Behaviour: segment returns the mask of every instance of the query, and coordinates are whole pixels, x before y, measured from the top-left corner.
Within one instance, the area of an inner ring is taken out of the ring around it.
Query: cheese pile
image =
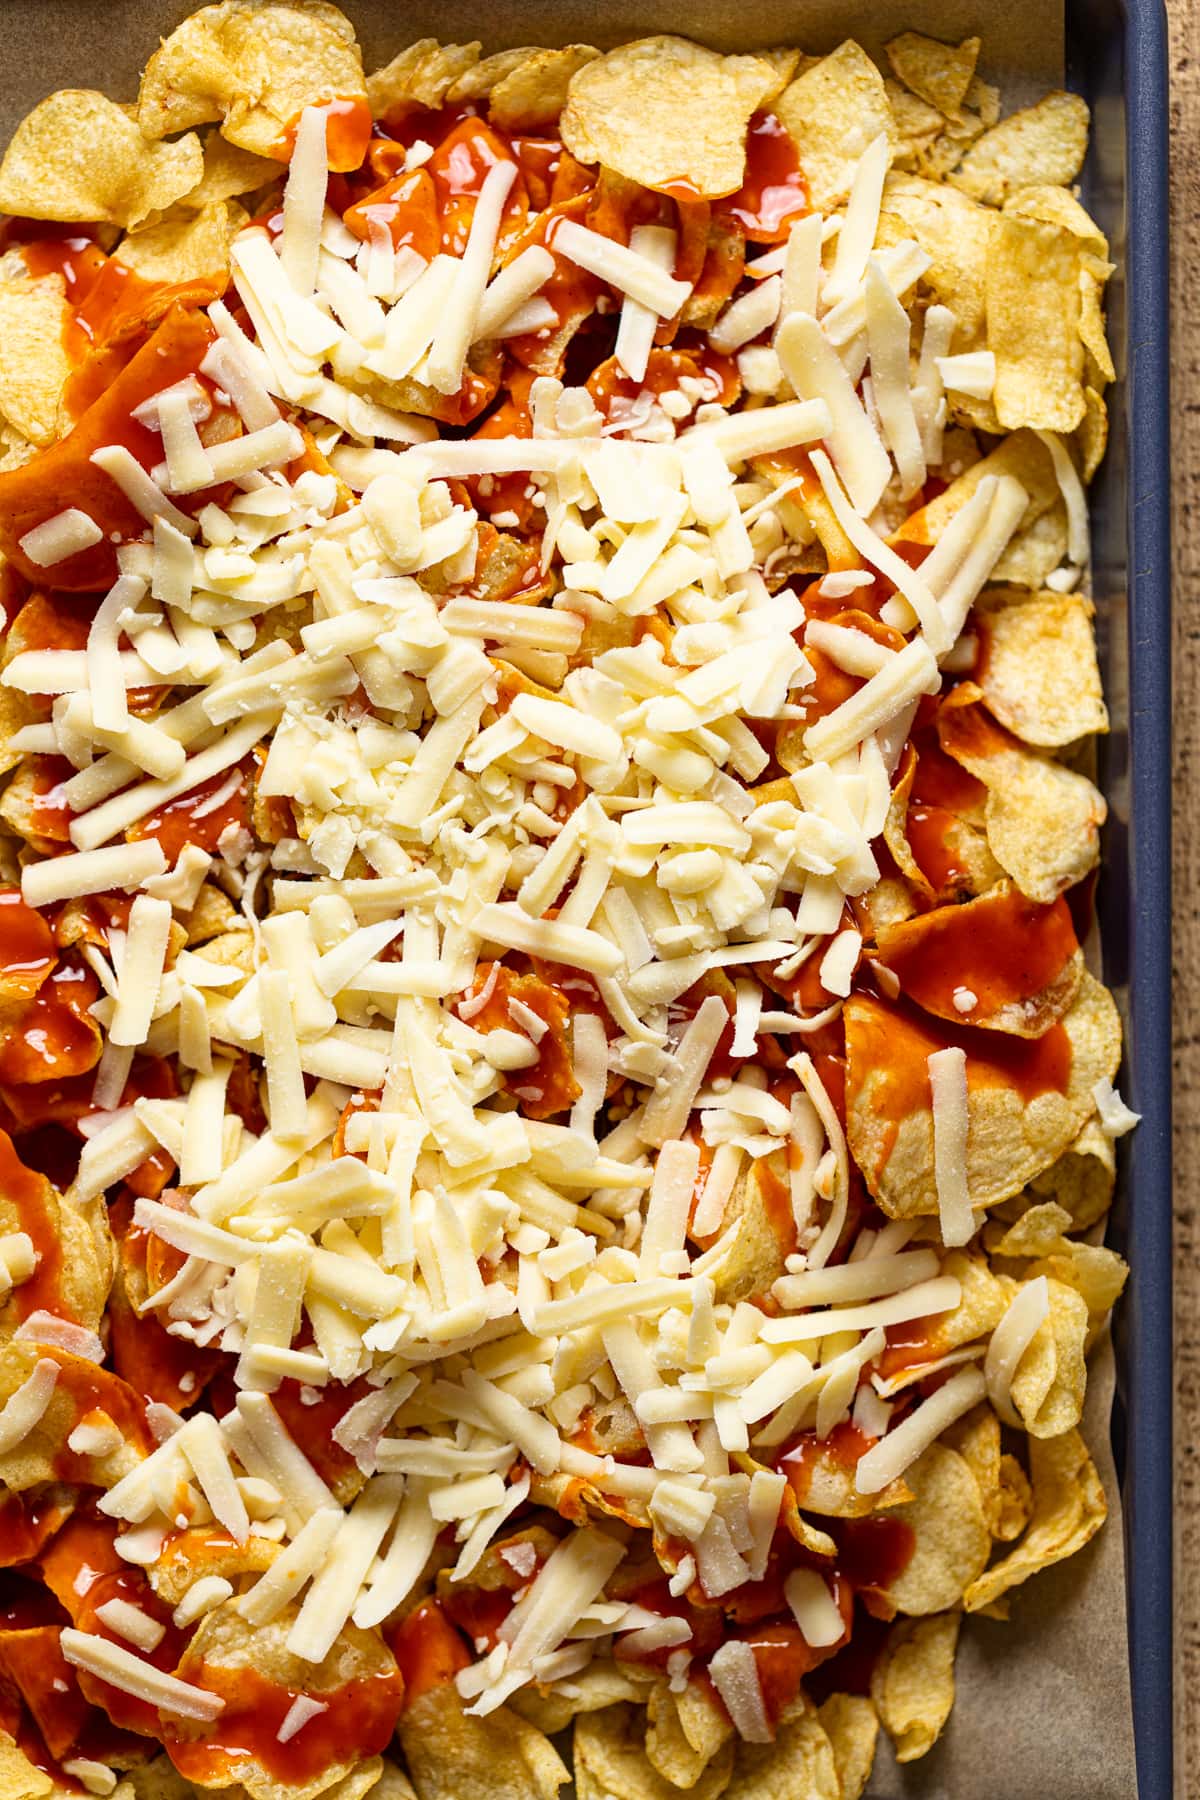
[[[524,1500],[576,1481],[681,1546],[670,1587],[720,1596],[762,1576],[787,1482],[767,1461],[798,1432],[854,1420],[878,1444],[858,1463],[858,1491],[878,1494],[987,1390],[1000,1395],[1039,1317],[1015,1319],[985,1375],[979,1347],[890,1433],[892,1385],[875,1373],[887,1326],[952,1310],[962,1285],[906,1220],[863,1233],[836,1267],[850,1183],[844,1131],[804,1040],[849,994],[862,943],[845,903],[873,887],[892,778],[921,697],[936,693],[972,605],[1023,516],[1027,495],[1012,476],[986,476],[918,569],[888,544],[889,527],[940,461],[946,387],[987,397],[991,354],[948,355],[954,315],[930,306],[911,359],[909,303],[929,257],[912,241],[873,253],[889,145],[880,137],[862,155],[844,212],[801,219],[711,330],[713,350],[738,357],[748,403],[727,413],[713,383],[685,381],[602,416],[586,389],[532,382],[532,436],[448,440],[355,390],[361,371],[454,394],[475,341],[551,327],[541,293],[555,258],[535,249],[490,275],[511,165],[486,176],[462,257],[396,251],[382,226],[362,245],[327,207],[324,114],[310,109],[299,127],[278,236],[255,225],[233,243],[233,278],[252,333],[217,301],[202,371],[240,419],[238,435],[205,444],[209,392],[190,378],[152,397],[139,416],[162,437],[162,463],[149,474],[118,444],[92,458],[145,518],[81,650],[24,651],[3,672],[7,687],[54,697],[51,721],[27,727],[12,747],[68,757],[71,852],[25,868],[23,897],[37,907],[116,888],[135,892],[126,929],[87,949],[107,1040],[74,1199],[94,1200],[161,1146],[180,1167],[179,1190],[137,1204],[134,1222],[180,1254],[178,1272],[146,1302],[175,1336],[236,1354],[237,1406],[222,1419],[157,1412],[160,1446],[102,1498],[128,1558],[152,1565],[168,1530],[206,1520],[287,1546],[238,1604],[258,1624],[303,1596],[288,1649],[319,1662],[347,1621],[376,1625],[404,1602],[448,1523],[461,1579]],[[481,1714],[526,1682],[572,1675],[616,1632],[687,1665],[686,1623],[603,1597],[623,1545],[592,1525],[567,1535],[458,1687]],[[824,577],[831,599],[880,574],[896,590],[882,612],[904,647],[817,621],[771,576],[788,546],[785,501],[801,477],[766,479],[754,462],[804,447],[826,505],[862,564]],[[643,381],[658,319],[674,315],[690,290],[672,275],[673,232],[640,227],[628,248],[566,221],[551,248],[607,284],[620,311],[616,357],[634,384]],[[518,997],[484,1030],[505,951],[587,978],[613,1024],[582,1008],[570,1023],[575,1100],[564,1122],[525,1117],[513,1097],[549,1026]],[[298,833],[268,844],[233,827],[214,856],[190,847],[172,869],[154,837],[126,844],[123,832],[204,783],[210,809],[239,789],[258,754],[257,801],[288,800]],[[729,1204],[767,1157],[783,1168],[799,1246],[763,1308],[724,1294],[740,1226]],[[533,605],[472,594],[483,523],[469,497],[518,477],[553,598]],[[363,1382],[334,1435],[367,1479],[345,1512],[271,1404],[286,1377],[314,1401],[330,1383]],[[962,1178],[966,1096],[960,1051],[931,1073],[944,1244],[964,1244],[975,1229]],[[172,932],[213,875],[240,905],[238,953],[174,948]],[[63,1633],[70,1660],[161,1701],[163,1678],[102,1639]],[[733,1644],[712,1661],[713,1679],[744,1736],[764,1736],[758,1679]],[[649,1452],[621,1458],[573,1442],[590,1412],[621,1399],[634,1411]],[[100,537],[91,517],[71,506],[22,540],[45,572]],[[137,1050],[179,1058],[185,1097],[118,1103]],[[806,728],[807,644],[865,684]],[[235,1052],[264,1067],[270,1127],[256,1138],[226,1102]],[[756,971],[786,982],[813,957],[832,1004],[808,1014],[766,1004]],[[799,772],[756,789],[770,758],[748,720],[804,731]],[[819,1578],[788,1595],[809,1642],[830,1642],[832,1598]],[[766,1036],[786,1042],[795,1093],[776,1099],[753,1057]],[[734,1077],[709,1073],[731,1011],[702,981],[717,970],[732,980]],[[180,1607],[189,1622],[233,1591],[206,1575]],[[221,482],[233,497],[192,517],[175,502]],[[170,690],[153,719],[130,710],[129,690]]]

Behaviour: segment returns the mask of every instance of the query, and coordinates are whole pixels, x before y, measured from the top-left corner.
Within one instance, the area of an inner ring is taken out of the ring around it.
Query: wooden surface
[[[1200,1207],[1197,1203],[1196,1137],[1200,1124],[1200,676],[1200,309],[1196,272],[1200,267],[1200,0],[1169,0],[1172,59],[1172,170],[1173,444],[1176,776],[1175,785],[1175,926],[1176,1336],[1178,1360],[1176,1435],[1176,1643],[1177,1795],[1200,1796]]]

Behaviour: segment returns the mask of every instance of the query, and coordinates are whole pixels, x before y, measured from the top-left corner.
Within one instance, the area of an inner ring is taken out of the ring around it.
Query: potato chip
[[[574,1738],[574,1769],[577,1800],[676,1800],[680,1790],[660,1772],[648,1758],[645,1746],[645,1717],[640,1707],[621,1705],[586,1715],[576,1722]],[[728,1790],[734,1758],[732,1737],[705,1768],[689,1791],[696,1800],[715,1800]],[[528,1790],[521,1790],[521,1800],[525,1800]],[[455,1790],[454,1800],[459,1800],[459,1790]]]
[[[1080,259],[1079,274],[1080,299],[1078,329],[1081,341],[1107,382],[1116,380],[1116,372],[1107,340],[1103,301],[1106,282],[1116,266],[1085,253]]]
[[[925,1011],[954,1023],[967,1022],[973,1027],[1038,1039],[1067,1010],[1078,988],[1084,961],[1065,902],[1061,898],[1048,907],[1034,905],[1006,881],[984,896],[960,905],[941,907],[877,932],[877,959],[899,979],[901,991]],[[973,998],[965,1014],[961,1002],[966,994]]]
[[[628,1663],[622,1665],[597,1657],[587,1668],[557,1686],[538,1687],[533,1685],[517,1690],[508,1702],[509,1709],[550,1737],[565,1730],[577,1716],[625,1702],[644,1702],[654,1679],[654,1672]]]
[[[1059,501],[1059,489],[1050,452],[1033,431],[1018,431],[1003,440],[994,450],[968,467],[947,488],[909,516],[889,541],[893,543],[910,542],[933,547],[953,518],[975,492],[981,480],[988,476],[1011,476],[1020,481],[1030,499],[1017,530],[1025,531]]]
[[[849,39],[791,83],[779,97],[773,108],[794,142],[813,208],[826,214],[847,197],[860,156],[881,133],[894,142],[897,132],[880,70],[858,45]]]
[[[1014,1550],[979,1577],[963,1597],[966,1611],[977,1612],[1043,1568],[1073,1555],[1095,1535],[1107,1516],[1107,1503],[1097,1471],[1077,1430],[1070,1430],[1049,1439],[1031,1438],[1029,1448],[1033,1511],[1028,1529]]]
[[[277,162],[245,150],[230,142],[215,129],[205,136],[203,173],[198,185],[181,198],[179,205],[191,211],[201,211],[222,201],[244,197],[278,180],[280,171]]]
[[[49,1800],[55,1790],[49,1775],[32,1763],[8,1731],[0,1726],[0,1790],[8,1800]]]
[[[33,281],[0,281],[0,413],[13,429],[39,448],[56,440],[61,396],[73,367],[63,339],[72,311],[64,297],[60,277]]]
[[[136,1765],[126,1772],[122,1785],[128,1784],[131,1796],[136,1800],[194,1800],[195,1791],[184,1781],[166,1756],[161,1755],[148,1762]],[[233,1800],[229,1789],[223,1791],[227,1800]]]
[[[832,1694],[818,1707],[818,1718],[830,1742],[840,1787],[840,1800],[860,1800],[873,1766],[879,1727],[878,1716],[872,1702],[864,1696],[847,1694]]]
[[[969,1123],[967,1176],[972,1205],[985,1208],[1011,1196],[1057,1159],[1094,1108],[1093,1084],[1115,1074],[1120,1052],[1120,1022],[1109,992],[1085,972],[1072,1007],[1040,1040],[1008,1039],[997,1033],[970,1033],[931,1023],[865,995],[853,995],[844,1007],[847,1047],[847,1131],[849,1147],[877,1201],[892,1218],[937,1212],[928,1055],[950,1042],[961,1042],[966,1052]]]
[[[401,119],[406,113],[424,108],[436,108],[453,95],[453,99],[474,97],[474,91],[468,85],[479,62],[480,42],[443,46],[434,38],[420,40],[402,50],[383,68],[367,78],[367,95],[373,117]]]
[[[482,1719],[468,1714],[452,1682],[428,1688],[407,1703],[398,1723],[398,1737],[418,1800],[553,1800],[570,1774],[544,1732],[503,1706]]]
[[[573,76],[558,130],[571,154],[586,164],[598,163],[649,188],[664,190],[676,189],[692,198],[715,198],[735,192],[742,184],[745,168],[745,135],[750,116],[779,89],[778,72],[768,60],[753,56],[724,56],[676,36],[639,39],[585,64]]]
[[[0,210],[29,218],[74,222],[107,222],[127,228],[140,224],[150,213],[169,207],[196,186],[203,174],[203,153],[199,138],[192,133],[169,143],[148,143],[129,112],[93,90],[61,90],[40,103],[16,128],[0,165]]]
[[[1129,1272],[1127,1264],[1119,1254],[1105,1246],[1065,1240],[1054,1250],[1029,1265],[1028,1274],[1031,1278],[1044,1275],[1064,1286],[1074,1289],[1084,1299],[1089,1315],[1088,1346],[1094,1341],[1096,1329],[1105,1320],[1124,1288]]]
[[[44,1176],[17,1163],[8,1138],[4,1139],[3,1187],[0,1191],[0,1232],[25,1230],[38,1246],[58,1243],[59,1255],[46,1255],[32,1278],[10,1293],[0,1305],[0,1341],[7,1340],[28,1313],[39,1310],[61,1313],[93,1331],[99,1328],[114,1271],[111,1235],[108,1230],[107,1212],[95,1206],[85,1210],[72,1199],[59,1194]]]
[[[782,1190],[790,1224],[790,1203],[786,1198],[786,1173],[781,1156],[752,1162],[747,1172],[741,1176],[726,1207],[723,1232],[737,1222],[737,1233],[709,1272],[715,1284],[716,1300],[731,1303],[765,1292],[785,1271],[785,1258],[791,1247],[789,1230],[786,1242],[779,1229],[779,1198]]]
[[[1069,541],[1069,528],[1065,504],[1060,499],[1031,524],[1015,533],[992,571],[993,580],[1032,590],[1040,590],[1051,573],[1062,565],[1067,556]]]
[[[801,1695],[781,1718],[773,1744],[739,1743],[732,1781],[725,1791],[729,1800],[841,1800],[841,1787],[832,1747],[815,1708]]]
[[[343,1704],[358,1731],[379,1733],[381,1712],[385,1723],[393,1705],[398,1711],[403,1685],[392,1654],[378,1634],[345,1624],[328,1654],[319,1663],[302,1659],[288,1650],[286,1641],[300,1609],[292,1602],[267,1625],[251,1626],[231,1599],[206,1614],[187,1646],[177,1670],[178,1677],[222,1696],[224,1712],[211,1725],[164,1728],[164,1740],[173,1763],[188,1779],[202,1775],[209,1786],[216,1769],[241,1782],[251,1800],[281,1800],[278,1778],[257,1758],[238,1724],[258,1703],[253,1687],[239,1708],[238,1674],[251,1670],[274,1687],[308,1695],[336,1711]],[[353,1773],[372,1753],[360,1743],[353,1728],[340,1738],[340,1754],[317,1774],[295,1783],[288,1791],[289,1800],[314,1800]],[[354,1689],[371,1684],[372,1705],[366,1718],[355,1717]],[[383,1768],[378,1764],[366,1786],[372,1786]],[[347,1800],[358,1800],[353,1786],[346,1790]]]
[[[1078,95],[1057,91],[997,124],[975,143],[950,179],[958,188],[995,207],[1021,188],[1046,184],[1069,185],[1079,174],[1086,151],[1090,115],[1086,102]]]
[[[688,1684],[678,1696],[666,1680],[660,1680],[647,1696],[646,1755],[653,1769],[676,1788],[691,1791],[732,1737],[734,1727],[711,1693],[696,1684]]]
[[[205,1576],[220,1577],[236,1584],[243,1575],[262,1573],[269,1568],[280,1552],[280,1544],[251,1532],[244,1544],[240,1544],[220,1530],[208,1526],[188,1529],[172,1534],[151,1570],[151,1580],[156,1593],[169,1606],[176,1607],[194,1581]]]
[[[1103,261],[1108,261],[1109,247],[1104,233],[1068,188],[1055,185],[1033,185],[1021,187],[1007,198],[1003,207],[1005,213],[1035,220],[1056,226],[1074,237],[1081,248]]]
[[[1086,410],[1084,421],[1075,433],[1081,476],[1085,483],[1090,483],[1106,452],[1109,432],[1107,407],[1101,392],[1096,387],[1089,385],[1084,389]]]
[[[885,78],[885,89],[893,117],[896,136],[896,156],[892,167],[915,171],[919,157],[929,152],[930,148],[943,131],[946,122],[941,113],[891,78]]]
[[[916,95],[947,118],[958,119],[973,77],[981,43],[978,37],[965,38],[957,47],[915,32],[905,32],[885,44],[886,55],[897,78]]]
[[[889,1515],[910,1525],[914,1536],[912,1557],[900,1574],[883,1591],[899,1612],[919,1617],[939,1612],[958,1603],[964,1591],[985,1568],[991,1549],[991,1537],[979,1488],[967,1459],[942,1443],[933,1444],[906,1472],[905,1478],[913,1493],[913,1499]]]
[[[854,1468],[832,1443],[814,1439],[806,1448],[803,1464],[792,1472],[798,1507],[805,1513],[815,1513],[819,1517],[862,1518],[875,1511],[898,1506],[911,1498],[911,1490],[903,1478],[894,1481],[879,1494],[865,1495],[859,1492],[855,1484]]]
[[[944,1612],[934,1617],[899,1623],[892,1627],[885,1650],[872,1674],[871,1692],[881,1722],[893,1741],[897,1762],[908,1763],[926,1755],[936,1742],[953,1708],[955,1695],[954,1662],[961,1616],[958,1612]]]
[[[1079,1424],[1086,1386],[1085,1344],[1088,1328],[1088,1306],[1080,1294],[1056,1280],[1047,1280],[1049,1311],[1022,1357],[1011,1383],[1012,1400],[1031,1437],[1056,1437]]]
[[[458,76],[446,91],[445,99],[451,104],[478,99],[486,99],[511,74],[531,59],[543,54],[542,48],[537,46],[523,46],[500,51],[475,61]],[[422,40],[421,49],[425,55],[435,46],[436,40]],[[401,51],[390,67],[413,52]]]
[[[211,277],[211,299],[219,298],[228,281],[230,241],[248,218],[243,209],[222,201],[208,206],[189,218],[165,220],[124,236],[113,253],[116,260],[148,281],[172,283],[198,282]]]
[[[1043,592],[1027,596],[994,589],[985,592],[976,603],[973,620],[982,645],[974,676],[992,715],[1028,745],[1050,749],[1062,747],[1088,734],[1104,732],[1109,728],[1096,654],[1093,604],[1081,595]]]
[[[6,420],[0,419],[0,473],[5,473],[13,469],[21,467],[37,454],[37,446],[28,439]]]
[[[503,76],[490,91],[489,119],[506,130],[534,130],[553,126],[566,104],[571,81],[578,70],[599,57],[600,52],[588,45],[570,45],[557,49],[537,50]]]
[[[1087,1229],[1102,1217],[1111,1204],[1115,1178],[1115,1155],[1112,1141],[1101,1129],[1096,1119],[1092,1118],[1085,1123],[1077,1137],[1052,1166],[1030,1182],[1030,1195],[1052,1197],[1070,1213],[1075,1231]]]
[[[986,830],[992,852],[1023,893],[1032,900],[1047,903],[1082,879],[1099,859],[1099,828],[1108,814],[1105,799],[1087,778],[1040,754],[1026,749],[1003,728],[994,724],[973,697],[979,691],[964,683],[938,715],[938,732],[943,749],[987,787]]]
[[[148,1446],[142,1400],[120,1378],[80,1358],[23,1340],[7,1342],[0,1351],[0,1405],[29,1377],[40,1357],[49,1354],[59,1365],[59,1378],[44,1415],[20,1443],[0,1456],[0,1482],[16,1493],[49,1481],[71,1479],[107,1489],[137,1465]],[[100,1405],[126,1434],[120,1447],[102,1456],[79,1455],[66,1449],[67,1439],[85,1413]]]
[[[292,133],[305,107],[335,101],[345,107],[328,133],[330,167],[342,171],[358,167],[365,151],[369,122],[361,58],[352,26],[336,6],[317,0],[301,6],[285,0],[221,0],[194,13],[163,41],[147,64],[138,96],[137,123],[146,138],[161,139],[190,126],[219,120],[221,133],[235,145],[279,163],[289,160]],[[202,169],[197,169],[189,188],[201,181]]]
[[[1005,212],[994,219],[986,282],[987,343],[997,359],[993,401],[1000,425],[1011,431],[1023,426],[1071,433],[1084,417],[1079,248],[1073,236],[1054,225]]]
[[[954,189],[917,175],[892,172],[885,183],[876,243],[885,248],[905,240],[915,240],[932,260],[921,279],[937,302],[946,306],[955,314],[955,330],[952,347],[957,351],[976,347],[984,327],[988,262],[994,214]]]
[[[1011,1226],[986,1240],[990,1254],[1011,1258],[1042,1256],[1050,1254],[1058,1248],[1064,1231],[1071,1228],[1071,1215],[1053,1201],[1028,1208]]]

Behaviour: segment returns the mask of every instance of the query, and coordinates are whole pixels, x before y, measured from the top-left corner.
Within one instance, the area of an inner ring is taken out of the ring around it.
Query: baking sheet
[[[928,1757],[903,1769],[895,1765],[884,1733],[867,1796],[876,1800],[1089,1800],[1131,1800],[1137,1793],[1128,1666],[1122,1517],[1108,1429],[1116,1377],[1108,1339],[1093,1354],[1084,1433],[1103,1480],[1111,1512],[1105,1529],[1080,1554],[1014,1592],[1011,1621],[966,1620],[957,1661],[958,1702],[942,1739]],[[720,49],[748,49],[786,42],[822,52],[851,35],[875,52],[900,29],[924,30],[954,41],[975,31],[983,38],[982,71],[1001,85],[1006,109],[1064,81],[1064,17],[1061,7],[1034,0],[1011,0],[1002,8],[981,0],[760,0],[752,14],[718,0],[694,0],[686,15],[659,0],[609,0],[600,21],[597,6],[572,0],[527,0],[510,7],[493,0],[341,0],[358,31],[369,69],[421,35],[461,42],[483,37],[485,52],[524,43],[592,42],[604,46],[655,31],[685,32]],[[195,8],[185,0],[4,0],[0,88],[0,143],[32,105],[56,88],[100,86],[117,99],[135,98],[140,68],[158,38]],[[1124,731],[1123,694],[1109,688],[1115,735]]]

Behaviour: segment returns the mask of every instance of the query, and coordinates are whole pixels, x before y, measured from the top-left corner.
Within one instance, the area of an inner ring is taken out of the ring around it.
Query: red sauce
[[[0,1569],[32,1561],[41,1553],[71,1514],[72,1500],[65,1492],[53,1488],[6,1493],[0,1501]]]
[[[774,1622],[740,1635],[752,1648],[767,1717],[773,1728],[777,1726],[782,1714],[798,1695],[802,1679],[831,1652],[809,1646],[794,1623]]]
[[[256,1763],[277,1783],[299,1787],[312,1782],[335,1764],[378,1754],[390,1741],[400,1710],[404,1685],[396,1666],[319,1693],[324,1708],[283,1744],[277,1739],[281,1725],[300,1692],[264,1678],[253,1666],[228,1667],[204,1661],[194,1668],[186,1660],[181,1671],[184,1678],[224,1698],[226,1710],[198,1737],[182,1735],[194,1728],[162,1718],[161,1737],[174,1765],[185,1778],[206,1786],[223,1787],[238,1779],[249,1764]]]
[[[221,1359],[220,1351],[203,1348],[168,1333],[159,1313],[151,1310],[138,1317],[126,1291],[125,1275],[146,1273],[149,1235],[132,1224],[132,1195],[124,1196],[110,1210],[110,1223],[119,1240],[122,1274],[114,1283],[108,1299],[109,1355],[116,1373],[138,1393],[183,1413],[196,1404]]]
[[[947,906],[892,927],[880,939],[880,959],[898,978],[904,995],[929,1012],[955,1022],[967,1017],[972,1025],[981,1026],[1004,1008],[1032,1001],[1054,984],[1079,949],[1068,905],[1061,897],[1049,905],[1035,904],[1014,888],[994,892],[962,905]],[[966,987],[978,1001],[967,1016],[959,1012],[954,1003],[954,993]]]
[[[300,1384],[289,1379],[282,1382],[272,1396],[272,1402],[286,1428],[326,1482],[333,1487],[351,1471],[357,1469],[354,1459],[332,1440],[332,1432],[343,1416],[361,1398],[373,1391],[362,1378],[350,1384],[335,1384],[321,1391],[313,1404],[305,1404],[300,1395]]]
[[[154,1648],[137,1653],[163,1672],[173,1672],[186,1648],[188,1635],[171,1623],[171,1609],[157,1598],[143,1570],[126,1564],[114,1571],[96,1574],[81,1594],[76,1619],[77,1628],[121,1645],[124,1641],[98,1617],[98,1609],[115,1598],[134,1606],[164,1627],[164,1635]],[[161,1730],[159,1709],[81,1669],[77,1679],[84,1695],[103,1710],[116,1727],[157,1739]]]
[[[593,313],[598,297],[605,292],[604,283],[556,252],[553,241],[554,230],[561,219],[591,223],[589,213],[591,195],[590,191],[557,200],[532,217],[507,249],[505,261],[510,261],[526,249],[535,246],[549,249],[554,258],[554,271],[538,292],[538,298],[553,308],[559,333],[568,336]],[[546,355],[548,332],[542,332],[506,339],[505,350],[517,363],[542,369]]]
[[[144,1404],[136,1393],[113,1372],[52,1346],[39,1346],[39,1353],[56,1361],[60,1367],[55,1397],[67,1395],[74,1404],[76,1423],[90,1411],[103,1411],[112,1420],[129,1444],[147,1456],[155,1446],[145,1420]],[[65,1442],[55,1458],[54,1469],[58,1479],[85,1485],[94,1477],[92,1460],[71,1450]]]
[[[887,1124],[874,1170],[862,1170],[869,1184],[877,1181],[887,1160],[901,1121],[912,1114],[930,1110],[932,1104],[927,1059],[933,1051],[957,1044],[965,1051],[968,1090],[989,1087],[1009,1087],[1027,1104],[1042,1092],[1068,1092],[1072,1063],[1071,1042],[1062,1023],[1055,1023],[1039,1038],[1030,1040],[933,1019],[906,1006],[860,995],[845,1016],[848,1065],[847,1090],[849,1103],[856,1104],[872,1076],[871,1107]]]
[[[441,248],[450,255],[461,256],[465,248],[479,195],[490,169],[502,163],[517,164],[509,144],[502,135],[476,116],[463,117],[443,138],[424,167],[432,179],[441,227]],[[498,242],[502,249],[525,225],[529,210],[528,194],[519,170],[504,205]]]
[[[642,391],[658,395],[678,388],[682,377],[706,379],[713,384],[712,402],[729,405],[740,391],[735,364],[729,358],[697,346],[653,350],[650,355],[645,376],[641,382],[632,381],[620,368],[614,357],[600,364],[588,379],[586,385],[598,409],[606,419],[614,415],[614,402],[623,401],[629,409]]]
[[[524,1028],[509,1015],[508,1004],[514,1000],[532,1010],[547,1028],[536,1046],[536,1062],[504,1074],[504,1087],[519,1098],[528,1117],[547,1119],[569,1108],[582,1091],[574,1076],[570,1041],[571,1004],[563,989],[535,974],[519,975],[505,965],[485,964],[480,966],[468,998],[483,991],[495,970],[495,982],[484,1008],[468,1016],[470,1027],[482,1033],[500,1029],[522,1033]]]
[[[67,1663],[60,1646],[60,1626],[46,1624],[20,1629],[0,1629],[0,1677],[17,1690],[50,1754],[57,1758],[69,1756],[86,1729],[92,1710],[76,1678],[76,1671]]]
[[[105,535],[100,542],[55,565],[55,586],[70,592],[107,590],[116,575],[115,542],[140,536],[145,523],[112,478],[89,460],[96,449],[115,443],[125,445],[144,467],[151,468],[161,459],[161,438],[132,419],[133,410],[154,394],[196,371],[214,337],[212,327],[202,314],[175,305],[125,369],[87,411],[69,435],[22,466],[0,475],[0,548],[29,580],[36,582],[45,576],[20,550],[19,539],[61,509],[64,494],[92,517]]]
[[[37,1083],[83,1075],[93,1069],[100,1058],[101,1044],[99,1028],[88,1010],[100,994],[98,981],[91,971],[73,962],[62,962],[9,1026],[9,1032],[0,1042],[0,1081],[19,1084]]]
[[[364,95],[333,98],[317,107],[326,117],[326,152],[328,167],[333,172],[342,173],[358,169],[366,155],[373,128],[369,104]],[[293,153],[299,114],[266,150],[264,154],[281,163],[289,162]]]
[[[882,1591],[891,1587],[911,1561],[916,1542],[914,1530],[906,1521],[885,1512],[861,1519],[823,1519],[822,1524],[838,1545],[836,1564],[839,1575],[858,1592]]]
[[[814,1431],[803,1433],[792,1448],[779,1459],[779,1468],[787,1477],[798,1503],[802,1506],[808,1494],[817,1465],[830,1462],[849,1473],[855,1469],[860,1458],[874,1441],[848,1420],[834,1427],[825,1439],[819,1439]]]
[[[442,245],[436,193],[432,179],[424,168],[406,172],[402,171],[352,205],[344,214],[345,222],[354,235],[364,242],[370,238],[372,224],[387,226],[394,249],[410,248],[429,262]]]
[[[230,827],[248,827],[250,817],[248,787],[245,769],[233,771],[221,772],[187,793],[153,811],[128,829],[130,839],[156,838],[172,866],[187,845],[194,845],[210,853],[215,853],[222,833]]]
[[[409,1706],[423,1694],[445,1685],[470,1664],[473,1658],[462,1636],[450,1622],[439,1600],[429,1598],[398,1624],[385,1628],[384,1635],[396,1658],[403,1684],[405,1706]]]
[[[57,959],[52,933],[41,914],[24,903],[17,888],[0,888],[0,980],[5,998],[32,999],[49,975]]]
[[[40,1556],[39,1568],[46,1589],[55,1596],[72,1621],[78,1622],[85,1597],[99,1580],[129,1568],[113,1547],[118,1526],[89,1507],[77,1511]]]
[[[440,1602],[451,1622],[470,1639],[478,1651],[492,1649],[499,1640],[500,1629],[511,1611],[514,1603],[514,1591],[504,1587],[489,1589],[462,1585],[450,1589]]]
[[[747,133],[745,177],[740,191],[721,203],[721,210],[729,213],[743,228],[748,239],[762,243],[785,242],[792,221],[810,210],[807,188],[792,139],[774,113],[764,111],[753,116]]]

